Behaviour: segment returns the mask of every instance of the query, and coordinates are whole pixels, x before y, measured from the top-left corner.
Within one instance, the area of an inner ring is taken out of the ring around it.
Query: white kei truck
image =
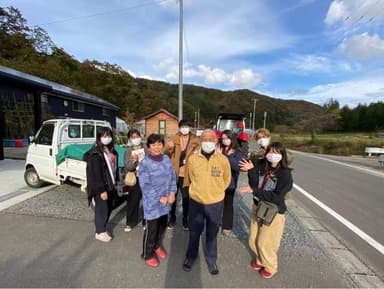
[[[85,192],[87,183],[86,178],[86,162],[82,160],[84,153],[88,151],[95,143],[97,131],[102,127],[111,127],[110,123],[106,121],[86,119],[63,118],[44,121],[37,133],[32,139],[27,151],[24,178],[26,183],[31,187],[37,188],[42,186],[44,182],[60,185],[67,181],[81,185],[81,190]],[[123,162],[124,149],[118,146],[119,160],[119,167]]]

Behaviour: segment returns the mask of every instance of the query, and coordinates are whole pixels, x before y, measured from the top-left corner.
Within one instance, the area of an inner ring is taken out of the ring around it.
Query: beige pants
[[[260,226],[255,217],[256,206],[253,204],[252,211],[249,238],[249,244],[250,248],[255,254],[257,263],[262,265],[266,270],[272,274],[276,274],[278,267],[278,259],[277,254],[280,244],[285,224],[285,214],[277,214],[272,222],[269,226],[265,225]]]

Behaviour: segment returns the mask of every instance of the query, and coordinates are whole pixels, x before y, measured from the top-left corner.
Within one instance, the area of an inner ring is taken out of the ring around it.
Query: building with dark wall
[[[44,120],[53,118],[68,117],[88,119],[106,120],[110,122],[112,127],[116,127],[116,117],[119,107],[93,95],[76,90],[66,86],[31,75],[6,67],[0,65],[0,113],[3,117],[0,117],[0,159],[4,158],[2,146],[4,139],[22,139],[35,134]]]

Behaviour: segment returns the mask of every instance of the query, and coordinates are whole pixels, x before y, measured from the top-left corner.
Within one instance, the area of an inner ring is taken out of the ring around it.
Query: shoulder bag
[[[274,203],[266,201],[259,201],[256,210],[256,219],[262,224],[266,225],[270,225],[278,212],[278,206]]]

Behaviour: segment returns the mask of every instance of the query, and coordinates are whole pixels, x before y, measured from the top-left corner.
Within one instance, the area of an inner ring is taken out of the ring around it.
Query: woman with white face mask
[[[140,163],[144,158],[147,153],[147,149],[142,142],[140,132],[136,129],[130,129],[127,135],[129,140],[127,149],[126,149],[124,157],[125,171],[126,173],[131,172],[135,172],[137,177],[140,167]],[[126,197],[127,204],[126,207],[126,225],[124,228],[124,232],[129,232],[139,223],[140,219],[140,212],[142,212],[142,208],[140,208],[140,201],[142,197],[142,193],[140,187],[138,176],[135,185],[128,187],[128,194]],[[142,224],[144,225],[144,220],[142,220]]]
[[[266,149],[271,142],[271,137],[272,137],[271,133],[268,129],[264,128],[260,128],[255,131],[254,137],[256,141],[256,147],[255,151],[250,154],[249,160],[244,160],[240,162],[241,170],[245,170],[244,169],[249,166],[244,162],[252,162],[253,166],[255,166],[260,162],[264,163],[265,159],[265,155]],[[287,151],[287,161],[289,166],[293,160],[293,154]]]
[[[108,242],[112,240],[111,234],[107,230],[107,225],[113,206],[113,202],[116,195],[116,191],[115,184],[119,181],[118,166],[118,155],[114,148],[113,135],[111,128],[104,127],[97,133],[95,146],[85,154],[84,159],[87,163],[86,173],[87,179],[88,202],[95,201],[95,219],[96,233],[95,238],[100,241],[104,242]]]
[[[234,196],[236,189],[240,172],[239,163],[242,158],[243,153],[238,144],[236,136],[232,132],[231,130],[223,130],[220,141],[220,149],[223,154],[227,157],[230,163],[231,171],[231,182],[229,186],[225,191],[224,204],[222,222],[222,234],[226,236],[230,236],[232,232],[233,222],[233,210],[234,212],[233,203]]]
[[[179,121],[179,131],[173,136],[169,138],[165,152],[170,157],[177,176],[177,184],[176,201],[178,195],[177,191],[180,191],[182,196],[182,205],[183,217],[182,224],[184,230],[188,230],[188,219],[189,201],[188,184],[184,177],[187,169],[189,157],[195,152],[197,152],[200,146],[199,138],[191,132],[192,123],[184,119]],[[176,222],[176,211],[177,201],[172,204],[168,224],[168,228],[172,229]]]
[[[261,129],[256,130],[254,137],[256,141],[257,145],[255,152],[251,154],[251,158],[254,162],[255,165],[258,159],[263,159],[265,155],[265,151],[271,141],[271,134],[269,130],[264,128],[259,128]]]
[[[292,189],[293,181],[291,171],[288,167],[286,150],[281,143],[275,142],[268,146],[265,153],[265,162],[259,162],[254,168],[252,162],[244,163],[245,170],[248,170],[249,187],[240,188],[239,191],[245,193],[249,193],[253,192],[253,203],[249,237],[249,246],[255,257],[251,262],[251,267],[255,270],[259,271],[263,278],[270,278],[277,273],[278,267],[277,253],[279,248],[285,224],[285,213],[287,209],[285,201],[286,194]],[[278,206],[278,212],[270,225],[266,225],[256,218],[256,210],[257,206],[260,201],[266,201],[274,203]]]

